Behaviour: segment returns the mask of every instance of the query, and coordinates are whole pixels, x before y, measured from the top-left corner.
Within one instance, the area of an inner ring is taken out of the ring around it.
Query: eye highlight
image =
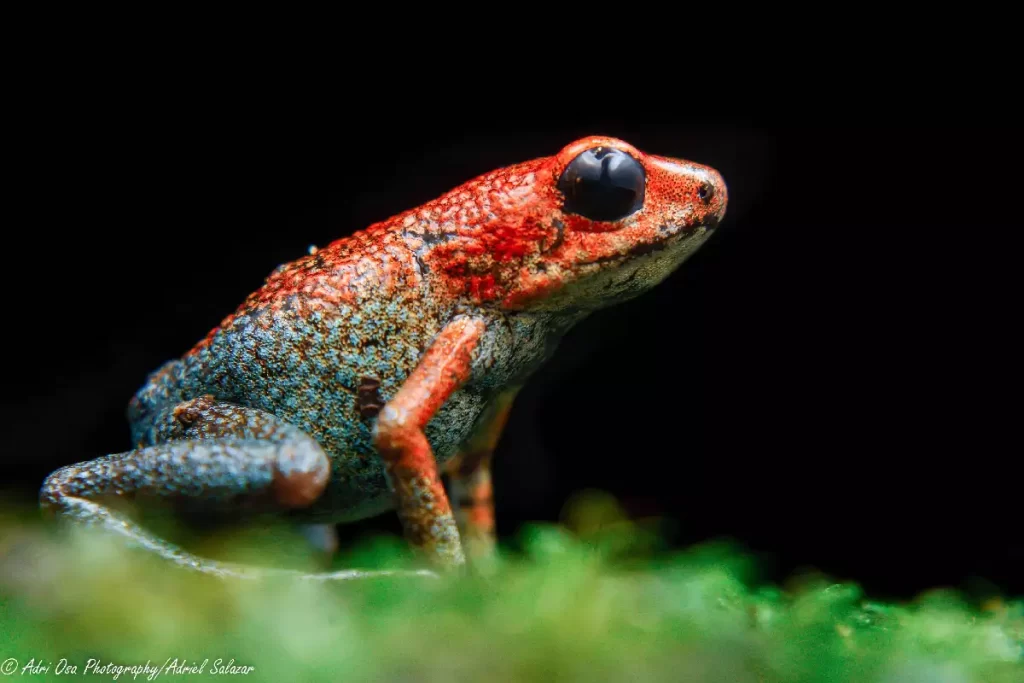
[[[608,222],[620,220],[638,211],[643,205],[645,195],[646,175],[644,168],[633,156],[612,147],[600,146],[582,152],[569,163],[559,180],[558,187],[565,197],[563,210],[596,221]]]

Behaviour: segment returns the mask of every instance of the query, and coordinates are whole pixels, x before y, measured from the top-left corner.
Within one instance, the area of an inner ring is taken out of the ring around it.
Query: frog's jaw
[[[673,231],[668,237],[656,243],[639,245],[629,252],[613,257],[601,258],[576,267],[570,273],[553,272],[549,267],[542,280],[537,282],[532,296],[520,298],[521,305],[508,307],[543,312],[597,310],[615,305],[637,297],[661,283],[697,252],[715,231],[718,220],[706,224]]]
[[[703,246],[719,225],[716,221],[674,236],[650,250],[639,249],[615,267],[607,268],[595,277],[588,278],[594,282],[588,285],[588,289],[594,290],[597,296],[592,298],[595,307],[606,307],[639,296],[664,281]]]

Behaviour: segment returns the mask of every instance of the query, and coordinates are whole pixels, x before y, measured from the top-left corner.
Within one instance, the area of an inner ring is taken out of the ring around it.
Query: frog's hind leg
[[[282,512],[311,505],[324,490],[330,475],[330,462],[318,443],[300,430],[262,411],[201,398],[183,403],[156,422],[147,433],[147,441],[135,450],[60,468],[46,479],[40,493],[41,508],[64,519],[99,527],[127,539],[131,545],[150,551],[180,566],[208,574],[248,578],[285,574],[312,579],[342,579],[393,575],[400,572],[351,571],[309,575],[285,570],[247,568],[198,557],[148,532],[110,504],[113,500],[152,497],[178,503],[191,503],[225,509],[241,508],[255,512]]]

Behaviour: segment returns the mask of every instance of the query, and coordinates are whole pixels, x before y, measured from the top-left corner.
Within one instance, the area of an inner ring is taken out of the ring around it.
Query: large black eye
[[[579,154],[566,168],[559,181],[558,188],[565,196],[563,211],[573,213],[595,221],[616,221],[638,211],[643,205],[645,193],[645,172],[643,166],[629,154],[610,147],[596,147]]]

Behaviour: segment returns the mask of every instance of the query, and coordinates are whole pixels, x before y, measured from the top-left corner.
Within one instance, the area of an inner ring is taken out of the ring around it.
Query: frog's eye
[[[563,208],[565,212],[580,215],[591,220],[604,222],[617,221],[638,211],[644,204],[646,177],[644,168],[636,159],[626,153],[611,147],[601,146],[582,152],[568,164],[559,181],[558,188],[565,197]]]

